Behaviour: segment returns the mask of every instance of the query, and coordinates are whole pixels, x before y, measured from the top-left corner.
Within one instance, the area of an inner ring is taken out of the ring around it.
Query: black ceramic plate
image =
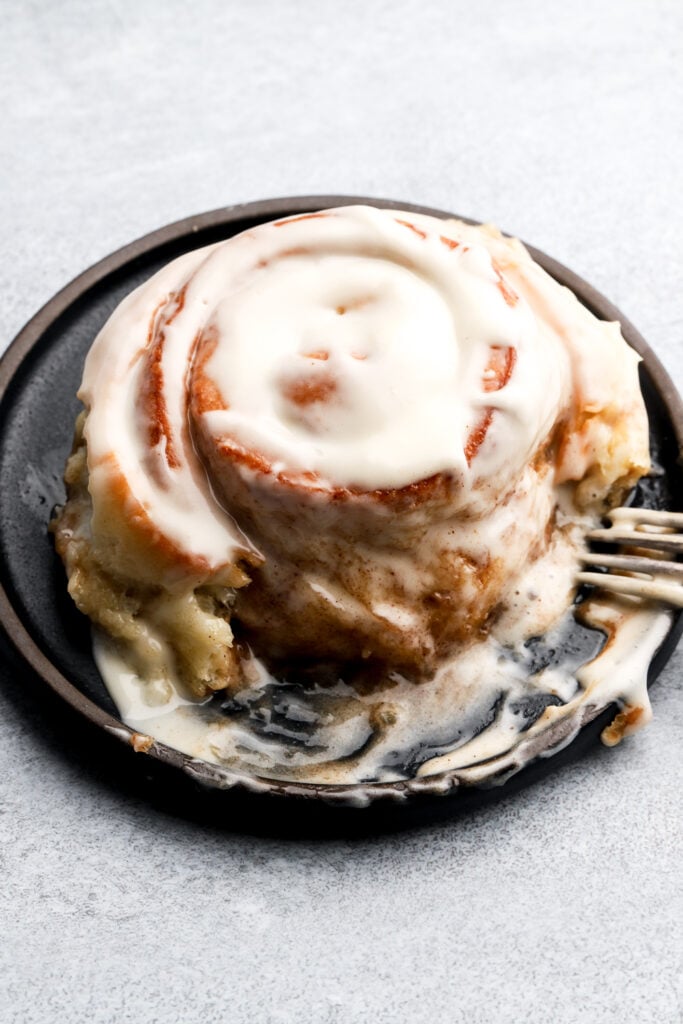
[[[223,209],[175,223],[131,244],[87,271],[51,300],[20,333],[0,365],[0,548],[3,586],[0,590],[0,611],[5,631],[22,658],[59,696],[98,727],[130,744],[133,734],[121,721],[92,660],[88,622],[78,614],[67,595],[63,568],[55,555],[47,527],[52,507],[64,498],[62,474],[79,405],[76,396],[86,352],[101,326],[123,297],[171,259],[191,249],[226,238],[262,221],[333,206],[361,202],[442,216],[456,215],[403,203],[353,197],[319,196],[272,200]],[[642,383],[650,417],[653,446],[664,475],[640,487],[639,502],[672,509],[683,509],[683,476],[677,460],[683,435],[683,407],[666,373],[638,333],[610,303],[570,271],[532,248],[532,255],[555,279],[568,286],[599,318],[620,321],[627,341],[643,356]],[[456,772],[394,784],[323,786],[267,780],[236,774],[193,760],[160,743],[153,744],[149,755],[217,788],[241,787],[277,795],[359,805],[380,799],[404,803],[410,797],[432,797],[461,790]],[[651,666],[650,681],[657,675],[676,643],[683,620],[678,616]],[[591,742],[615,710],[610,707],[582,731],[572,747]],[[522,773],[545,771],[551,762],[537,758],[562,738],[548,735],[538,750],[536,763]]]

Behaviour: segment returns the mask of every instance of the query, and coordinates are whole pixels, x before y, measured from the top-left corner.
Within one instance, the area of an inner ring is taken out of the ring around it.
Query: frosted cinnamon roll
[[[70,499],[56,521],[55,534],[78,606],[121,644],[136,672],[161,690],[172,674],[194,696],[248,685],[245,669],[257,658],[276,674],[312,665],[355,679],[360,688],[382,687],[396,675],[416,683],[429,678],[454,652],[483,638],[509,604],[521,574],[566,536],[565,516],[614,504],[648,468],[647,422],[638,384],[637,357],[622,339],[618,325],[600,322],[535,264],[521,244],[487,228],[370,207],[345,207],[268,223],[175,260],[122,302],[91,347],[80,392],[86,411],[68,471]],[[558,612],[550,601],[546,620]]]

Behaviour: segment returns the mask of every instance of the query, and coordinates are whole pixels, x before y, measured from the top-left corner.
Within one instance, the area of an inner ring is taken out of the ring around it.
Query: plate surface
[[[68,598],[63,570],[46,529],[53,506],[64,500],[62,475],[80,402],[76,399],[84,358],[97,332],[123,297],[172,259],[188,250],[230,237],[260,222],[332,206],[365,203],[446,217],[458,215],[405,203],[356,197],[316,196],[265,201],[223,209],[172,224],[125,247],[84,273],[50,301],[21,332],[0,363],[0,553],[0,615],[8,637],[23,659],[59,696],[98,727],[130,744],[133,733],[120,720],[91,657],[89,626]],[[658,479],[641,486],[639,501],[652,507],[683,508],[683,473],[676,459],[683,443],[683,408],[671,381],[640,335],[604,297],[561,265],[529,246],[532,256],[556,279],[569,287],[599,318],[620,321],[625,338],[643,357],[642,386],[649,414],[655,458],[664,471]],[[330,786],[275,781],[234,773],[192,759],[158,742],[148,754],[218,789],[237,787],[253,792],[361,806],[378,799],[404,803],[410,797],[432,797],[462,789],[452,773],[405,782],[368,785]],[[651,683],[675,646],[683,624],[683,617],[678,615],[650,668]],[[570,745],[575,751],[591,742],[614,712],[613,707],[602,712]],[[538,760],[521,772],[528,780],[562,758]]]

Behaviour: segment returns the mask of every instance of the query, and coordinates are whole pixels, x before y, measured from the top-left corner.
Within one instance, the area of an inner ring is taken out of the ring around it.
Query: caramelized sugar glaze
[[[250,687],[257,664],[278,677],[293,671],[347,681],[360,693],[434,681],[454,658],[485,643],[497,623],[518,622],[516,642],[545,631],[571,602],[572,556],[584,521],[619,500],[648,467],[646,418],[637,380],[637,357],[625,344],[616,325],[598,321],[535,263],[521,245],[491,229],[368,207],[346,207],[269,223],[176,260],[125,300],[99,335],[88,357],[80,395],[87,409],[83,430],[70,465],[70,500],[54,528],[77,604],[118,643],[118,651],[158,704],[175,690],[198,699],[218,689],[237,694]],[[564,567],[558,592],[535,603],[533,622],[518,611],[521,579],[547,560]]]

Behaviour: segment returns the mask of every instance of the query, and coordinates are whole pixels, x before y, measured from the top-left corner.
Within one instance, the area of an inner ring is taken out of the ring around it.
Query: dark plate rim
[[[210,229],[218,229],[246,219],[257,222],[333,207],[361,204],[405,210],[440,217],[455,217],[471,224],[478,222],[454,213],[407,202],[349,195],[313,195],[276,198],[232,205],[179,220],[138,238],[97,262],[61,289],[30,319],[0,358],[0,404],[25,360],[47,331],[72,305],[108,277],[124,269],[131,262]],[[145,754],[186,772],[194,778],[218,789],[242,788],[254,792],[319,799],[330,803],[364,807],[378,798],[401,802],[410,796],[452,794],[462,787],[456,770],[402,782],[342,784],[328,785],[278,780],[234,772],[192,758],[156,740]],[[673,429],[679,450],[683,449],[683,402],[663,365],[633,324],[600,292],[574,272],[536,248],[524,243],[535,260],[553,277],[568,288],[600,319],[619,321],[625,338],[642,358]],[[131,746],[137,734],[87,697],[58,670],[34,640],[17,613],[5,588],[0,584],[0,622],[17,653],[58,696],[89,721]],[[572,737],[577,724],[573,721],[569,737],[562,721],[542,733],[543,742],[514,773],[539,758],[560,749]],[[606,709],[587,705],[580,722],[581,729]],[[487,779],[486,785],[504,782],[510,773]],[[677,628],[674,620],[669,635]]]

